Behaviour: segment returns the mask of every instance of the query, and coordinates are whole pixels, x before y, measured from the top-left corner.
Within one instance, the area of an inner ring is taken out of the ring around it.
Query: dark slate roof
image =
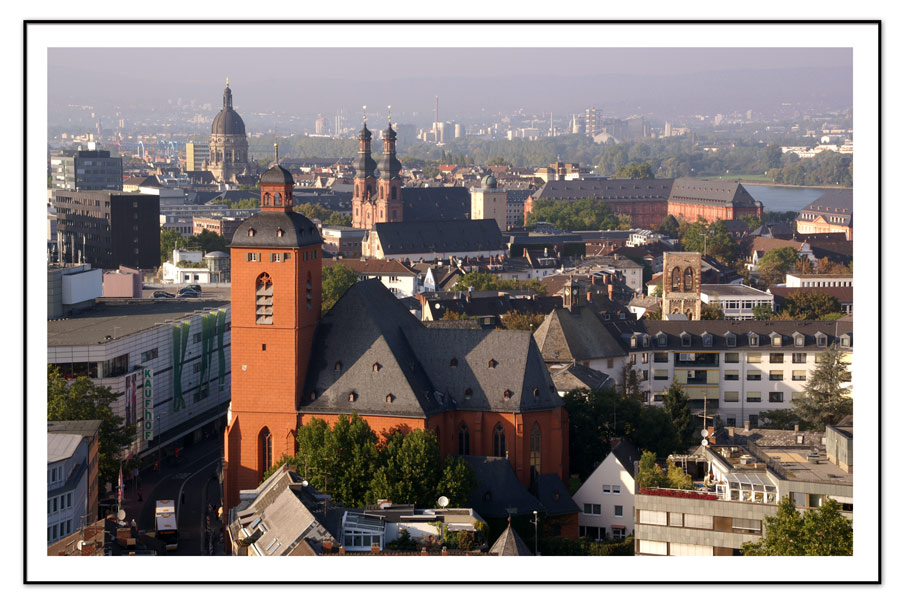
[[[287,185],[293,187],[294,180],[290,172],[281,166],[276,164],[265,171],[260,178],[260,184],[271,185]]]
[[[666,201],[672,189],[673,179],[588,179],[580,180],[549,181],[532,195],[534,199],[568,200],[572,201],[593,197],[599,200],[620,202],[625,201]]]
[[[212,124],[211,133],[221,135],[232,135],[245,136],[246,134],[243,120],[233,108],[232,101],[232,94],[229,87],[226,86],[223,98],[223,108],[215,117]]]
[[[761,203],[753,198],[738,181],[724,181],[683,178],[679,178],[674,181],[668,200],[697,204],[712,205],[731,207],[762,207]]]
[[[403,222],[417,222],[443,220],[468,220],[471,212],[471,199],[469,190],[464,187],[406,187],[402,189],[403,213]]]
[[[796,321],[722,320],[676,321],[646,320],[638,323],[635,330],[649,335],[647,347],[639,337],[637,348],[627,348],[632,350],[653,349],[666,349],[676,352],[680,350],[689,350],[693,352],[700,352],[706,349],[712,352],[727,351],[731,349],[764,349],[768,351],[783,351],[788,354],[797,351],[817,351],[815,333],[821,333],[827,337],[827,346],[840,342],[836,338],[844,334],[850,334],[852,343],[852,320],[848,318],[835,321]],[[794,345],[791,338],[795,332],[805,335],[804,346],[800,347]],[[781,347],[772,346],[771,333],[781,334],[784,339]],[[759,336],[759,344],[754,348],[749,345],[748,337],[751,332]],[[702,341],[704,331],[712,336],[711,346],[704,348]],[[736,344],[734,348],[727,345],[726,336],[729,332],[736,336]],[[690,346],[682,346],[681,332],[687,333],[691,338]],[[657,336],[658,332],[666,334],[667,338],[665,345],[661,345]]]
[[[48,433],[68,433],[80,435],[88,437],[97,437],[102,421],[100,420],[75,420],[73,421],[48,421],[47,426]]]
[[[639,449],[628,440],[621,440],[612,450],[611,452],[631,476],[635,478],[635,463],[640,461],[641,453]]]
[[[579,362],[584,360],[620,356],[626,353],[620,341],[607,329],[602,320],[586,307],[577,307],[570,311],[561,307],[548,315],[533,335],[546,362]]]
[[[468,505],[483,517],[507,517],[511,515],[531,515],[533,511],[544,512],[543,505],[519,482],[508,460],[502,457],[461,456],[471,466],[475,475],[477,485],[470,495]],[[515,508],[515,513],[508,512],[509,508]]]
[[[463,253],[471,251],[498,251],[506,249],[502,241],[502,236],[496,221],[492,219],[478,220],[440,221],[377,223],[375,227],[384,255],[399,254],[432,253]]]
[[[536,481],[536,495],[548,515],[553,516],[577,513],[580,511],[578,504],[573,500],[567,488],[561,479],[556,473],[550,474],[543,474],[538,477]]]
[[[765,236],[777,239],[791,239],[794,237],[795,231],[793,224],[777,223],[768,223],[761,226],[749,233],[750,236]]]
[[[506,556],[532,556],[533,554],[527,547],[521,538],[512,527],[511,522],[490,548],[487,555]]]
[[[550,367],[554,384],[559,392],[566,392],[578,389],[598,389],[608,384],[610,377],[606,374],[600,371],[578,364],[569,363],[561,368]]]
[[[463,329],[427,329],[378,280],[372,279],[354,284],[317,326],[306,384],[301,405],[303,412],[346,413],[415,417],[426,417],[449,410],[469,409],[515,412],[556,408],[562,404],[528,331],[486,331]],[[457,359],[457,367],[451,367],[452,358]],[[350,402],[351,391],[358,396]],[[495,359],[495,368],[488,366]]]
[[[803,208],[800,212],[830,213],[829,214],[853,214],[853,189],[829,189],[815,200]]]
[[[230,247],[271,248],[297,248],[315,244],[321,244],[322,240],[316,227],[309,219],[299,213],[278,211],[261,211],[240,223],[235,232]],[[249,235],[251,227],[254,231],[253,237]],[[277,232],[280,228],[283,234],[279,237]]]

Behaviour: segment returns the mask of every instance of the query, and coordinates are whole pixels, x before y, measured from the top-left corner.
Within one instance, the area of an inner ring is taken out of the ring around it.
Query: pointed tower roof
[[[508,518],[508,526],[491,547],[488,553],[489,555],[504,556],[533,556],[532,552],[528,549],[521,537],[514,530],[511,525],[511,519]]]

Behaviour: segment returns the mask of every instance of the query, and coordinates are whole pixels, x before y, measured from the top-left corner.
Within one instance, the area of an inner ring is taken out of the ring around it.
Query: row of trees
[[[605,202],[599,201],[594,198],[588,198],[574,201],[539,199],[534,202],[533,209],[527,218],[527,225],[533,225],[540,222],[547,222],[562,230],[615,230],[632,228],[631,217],[627,215],[615,214]]]
[[[406,431],[395,430],[385,434],[382,440],[363,418],[354,415],[340,415],[332,428],[323,420],[314,418],[300,428],[297,435],[298,451],[294,457],[284,457],[266,473],[265,478],[285,463],[292,465],[313,485],[346,505],[359,507],[385,499],[427,507],[435,506],[439,496],[447,496],[452,506],[468,505],[468,497],[476,484],[472,468],[462,458],[451,456],[441,459],[437,438],[434,432],[419,429]]]
[[[172,259],[172,252],[175,248],[182,249],[202,249],[204,255],[214,251],[228,252],[228,243],[221,235],[204,229],[201,233],[187,237],[172,229],[160,228],[160,263],[164,263]]]
[[[844,316],[839,302],[832,296],[822,291],[816,291],[811,288],[794,292],[786,298],[782,308],[776,315],[770,306],[758,306],[753,309],[754,318],[762,320],[837,320]]]
[[[452,289],[454,291],[467,291],[470,287],[475,291],[529,290],[536,292],[539,295],[547,295],[547,291],[546,286],[541,283],[539,279],[535,278],[527,281],[522,281],[510,279],[508,280],[499,279],[496,275],[488,272],[473,271],[460,276],[457,280]]]
[[[829,185],[837,185],[845,187],[853,187],[853,160],[851,155],[837,153],[830,151],[824,151],[814,156],[788,163],[782,167],[774,166],[766,173],[775,183],[804,186]]]

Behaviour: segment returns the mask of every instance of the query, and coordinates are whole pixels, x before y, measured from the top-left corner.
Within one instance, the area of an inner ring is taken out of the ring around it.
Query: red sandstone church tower
[[[315,226],[305,217],[292,211],[293,177],[277,163],[261,176],[261,212],[240,224],[231,243],[232,305],[231,346],[232,370],[232,397],[225,436],[225,511],[238,504],[240,490],[255,488],[268,468],[284,454],[295,455],[298,401],[306,374],[315,327],[321,315],[321,239]]]
[[[365,123],[358,134],[359,146],[352,202],[352,224],[353,228],[372,229],[376,223],[389,222],[401,222],[403,219],[401,162],[396,158],[396,132],[392,129],[389,119],[388,128],[383,131],[384,154],[380,166],[371,158],[371,144],[372,136]],[[376,179],[375,172],[376,166],[380,172],[380,177]]]

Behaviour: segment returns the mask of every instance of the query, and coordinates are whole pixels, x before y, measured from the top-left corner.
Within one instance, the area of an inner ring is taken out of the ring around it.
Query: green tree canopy
[[[657,464],[657,456],[654,452],[643,450],[639,465],[639,470],[637,484],[640,488],[645,488],[666,487],[667,484],[666,479],[661,467]]]
[[[779,247],[766,252],[760,260],[758,265],[763,277],[769,285],[783,282],[786,274],[792,270],[799,259],[799,255],[796,249],[789,247]]]
[[[653,179],[654,175],[651,164],[646,161],[642,162],[632,162],[617,169],[615,176],[619,178],[648,179]]]
[[[685,250],[703,253],[706,249],[706,254],[727,265],[734,265],[739,255],[738,245],[728,231],[723,221],[718,220],[710,225],[704,218],[700,218],[695,222],[682,224],[680,228],[681,242]]]
[[[679,224],[676,218],[671,215],[667,215],[657,227],[655,230],[660,233],[671,238],[679,238]]]
[[[294,212],[301,214],[310,219],[315,219],[320,220],[324,225],[339,226],[350,226],[352,221],[350,216],[337,211],[330,210],[319,204],[311,203],[296,204],[293,208]]]
[[[764,411],[759,414],[760,421],[769,429],[792,430],[794,429],[795,424],[799,424],[800,429],[805,430],[809,430],[811,425],[799,417],[794,409],[777,409],[775,410]]]
[[[777,514],[765,518],[764,536],[757,542],[745,542],[742,547],[743,554],[749,556],[849,556],[853,554],[853,537],[851,521],[842,515],[840,503],[829,497],[818,509],[810,509],[802,514],[797,510],[790,496],[786,496],[780,501]]]
[[[587,198],[574,201],[561,200],[539,199],[534,202],[533,209],[527,218],[527,225],[533,225],[539,222],[547,222],[560,229],[567,230],[614,230],[631,227],[631,220],[629,216],[615,214],[605,202],[599,201],[594,198]]]
[[[515,310],[501,316],[501,321],[504,328],[510,330],[526,330],[535,331],[541,324],[546,316],[538,313],[530,313]]]
[[[769,305],[759,305],[752,308],[754,309],[752,311],[755,319],[760,320],[768,320],[772,318],[774,313],[772,307]]]
[[[672,422],[678,437],[678,446],[677,451],[681,452],[687,450],[694,441],[693,435],[694,429],[694,421],[689,405],[689,399],[684,391],[677,382],[673,382],[673,384],[663,392],[663,403],[666,410],[672,418]]]
[[[341,264],[326,265],[322,269],[322,309],[323,313],[331,309],[344,293],[354,284],[358,281],[359,275],[354,271]]]
[[[794,408],[798,416],[812,425],[813,429],[820,431],[827,425],[834,425],[847,415],[852,414],[852,406],[851,385],[846,385],[852,379],[843,358],[844,353],[834,344],[823,352],[819,352],[815,369],[806,382],[803,394],[793,399]]]
[[[48,365],[48,390],[47,417],[48,421],[65,421],[100,420],[98,448],[99,482],[102,489],[106,483],[116,484],[122,455],[122,449],[133,442],[135,434],[135,425],[125,426],[123,418],[115,414],[111,407],[117,396],[109,387],[97,385],[87,377],[79,377],[68,383],[55,365]]]
[[[701,309],[701,320],[724,320],[725,316],[724,311],[721,306],[707,304],[703,303]]]
[[[505,280],[498,279],[496,275],[488,272],[477,271],[473,271],[460,276],[457,280],[452,289],[454,291],[467,291],[471,286],[474,291],[520,290],[530,290],[534,291],[539,295],[547,295],[546,287],[537,278],[526,281],[512,280],[513,279]]]
[[[798,290],[789,295],[785,302],[784,310],[795,320],[824,320],[827,315],[841,312],[840,303],[832,296],[822,291],[816,291],[811,288]]]

